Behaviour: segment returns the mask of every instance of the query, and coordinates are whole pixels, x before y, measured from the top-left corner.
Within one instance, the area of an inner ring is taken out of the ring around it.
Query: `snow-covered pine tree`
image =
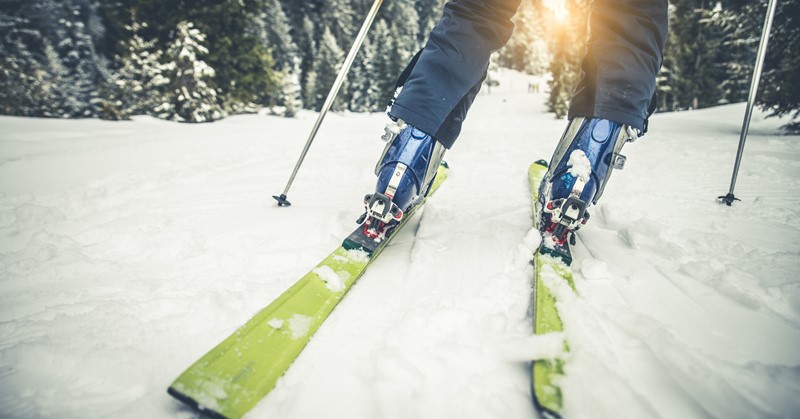
[[[746,100],[759,41],[759,33],[758,29],[762,23],[765,12],[757,1],[744,5],[745,13],[719,5],[711,16],[706,20],[706,24],[716,27],[719,32],[723,34],[723,38],[718,48],[721,50],[719,56],[723,61],[717,64],[723,68],[725,75],[721,82],[722,94],[724,102],[741,102]]]
[[[312,18],[316,18],[320,7],[324,0],[308,0],[304,1],[290,0],[280,0],[291,26],[295,30],[300,30],[303,26],[303,20],[307,17]],[[292,37],[298,42],[300,33],[294,32]]]
[[[46,68],[42,63],[42,52],[46,41],[39,30],[35,29],[30,20],[18,13],[20,5],[6,0],[2,0],[2,5],[4,13],[0,14],[0,97],[4,98],[0,104],[0,113],[8,115],[27,116],[48,116],[50,97],[53,86]]]
[[[800,133],[800,79],[798,75],[800,71],[800,0],[785,0],[778,3],[778,9],[776,13],[773,32],[770,39],[769,48],[765,62],[765,72],[762,79],[763,93],[759,101],[760,106],[772,116],[780,116],[789,115],[794,120],[782,127],[788,133]]]
[[[59,67],[53,74],[56,87],[53,91],[53,106],[61,117],[95,117],[99,114],[96,105],[100,96],[98,88],[104,81],[107,73],[106,64],[97,54],[94,47],[94,41],[87,27],[87,22],[95,22],[96,15],[95,5],[84,1],[70,0],[56,3],[44,0],[39,0],[41,8],[40,12],[49,16],[42,16],[44,21],[49,20],[50,40],[58,57]]]
[[[335,38],[329,29],[325,26],[323,33],[317,52],[314,59],[314,65],[313,70],[316,76],[313,91],[312,105],[315,110],[320,110],[334,82],[344,60],[344,53],[337,43]],[[345,110],[346,103],[341,100],[336,100],[331,109],[335,111]],[[346,85],[341,88],[346,91],[347,87]]]
[[[301,60],[300,66],[301,74],[302,97],[305,109],[313,109],[315,101],[314,92],[316,81],[316,73],[314,70],[314,58],[316,54],[318,44],[314,41],[315,37],[316,29],[310,17],[305,16],[302,21],[302,28],[298,39],[299,53]]]
[[[165,56],[167,76],[170,81],[167,87],[165,102],[155,109],[161,118],[186,122],[209,122],[223,117],[223,111],[217,100],[217,95],[212,80],[216,71],[199,57],[207,55],[208,51],[204,45],[205,37],[191,22],[183,21],[177,25],[175,38],[166,51]]]
[[[419,18],[412,2],[398,1],[388,3],[385,10],[386,14],[391,22],[390,26],[391,44],[391,65],[394,70],[394,76],[389,78],[394,79],[403,70],[420,47],[418,40],[418,34],[419,28],[418,24]]]
[[[300,59],[295,57],[293,65],[283,71],[282,86],[282,101],[284,109],[283,116],[288,117],[294,117],[303,107],[300,80]]]
[[[288,117],[294,117],[303,106],[301,80],[301,61],[298,49],[291,35],[291,27],[288,19],[279,0],[266,0],[262,15],[262,29],[264,41],[269,48],[275,65],[275,69],[279,71],[280,83],[280,92],[271,102],[272,112]]]
[[[305,109],[310,109],[314,110],[314,103],[316,103],[315,97],[316,97],[317,74],[313,67],[303,74],[303,77],[307,80],[303,83],[301,83],[301,93],[303,104]]]
[[[340,49],[344,50],[348,50],[353,41],[358,30],[361,22],[355,17],[350,0],[326,0],[320,4],[319,17],[320,27],[325,27],[329,29]],[[323,42],[324,32],[321,37],[317,39],[318,43]]]
[[[396,69],[394,65],[395,61],[390,55],[384,52],[390,48],[393,42],[389,27],[384,19],[376,21],[370,41],[376,51],[373,60],[370,78],[374,84],[375,97],[370,97],[369,102],[372,111],[380,111],[385,109],[388,102],[394,93],[394,86],[400,70]]]
[[[16,38],[24,41],[25,49],[30,55],[26,57],[23,49],[21,59],[27,62],[24,66],[35,75],[39,69],[46,73],[34,76],[33,83],[40,81],[53,87],[44,89],[49,92],[47,100],[36,105],[39,109],[35,114],[58,117],[83,117],[96,116],[97,112],[93,104],[98,98],[98,88],[107,76],[107,62],[95,52],[94,42],[102,33],[102,28],[97,25],[96,3],[86,0],[66,0],[62,1],[44,0],[4,0],[0,6],[3,30],[8,34],[25,32],[24,36]],[[28,62],[32,57],[39,65]],[[10,46],[14,41],[8,41]]]
[[[280,78],[264,38],[262,17],[264,0],[195,0],[191,1],[177,0],[140,0],[135,3],[138,18],[150,26],[147,32],[149,38],[158,38],[162,45],[167,45],[174,37],[174,29],[180,21],[189,21],[206,36],[204,46],[210,51],[202,59],[215,70],[214,82],[217,92],[218,101],[229,112],[252,112],[262,105],[267,105],[280,95]]]
[[[723,98],[723,92],[719,82],[725,78],[724,66],[720,65],[723,60],[720,50],[722,39],[720,30],[707,22],[717,2],[692,0],[672,0],[670,10],[670,35],[663,63],[670,69],[670,94],[673,101],[668,107],[674,109],[695,109],[719,104]]]
[[[262,15],[262,19],[266,39],[265,40],[270,49],[275,66],[277,70],[285,71],[291,69],[295,64],[295,60],[298,55],[298,49],[291,35],[291,28],[287,17],[279,0],[265,0],[265,3]]]
[[[348,96],[349,100],[348,109],[354,112],[369,112],[374,110],[379,99],[376,88],[376,84],[373,78],[374,69],[373,69],[375,57],[377,52],[369,36],[364,41],[361,49],[352,66],[349,79],[351,80],[349,84],[350,91]]]
[[[164,88],[169,81],[164,75],[166,68],[161,62],[163,51],[157,48],[156,40],[146,40],[139,34],[148,25],[135,22],[127,28],[131,35],[121,48],[126,51],[126,55],[122,57],[118,56],[117,61],[119,65],[115,80],[124,111],[131,114],[152,114],[155,107],[159,105]]]

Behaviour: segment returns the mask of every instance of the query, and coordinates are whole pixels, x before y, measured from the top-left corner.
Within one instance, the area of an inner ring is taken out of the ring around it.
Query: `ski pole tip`
[[[732,206],[733,201],[741,201],[740,199],[735,197],[733,193],[727,193],[729,194],[723,196],[719,196],[717,199],[719,203],[723,203],[727,205],[728,206]]]
[[[284,194],[282,194],[278,196],[274,196],[272,197],[276,200],[279,207],[290,206],[291,206],[291,202],[287,201],[287,196]]]

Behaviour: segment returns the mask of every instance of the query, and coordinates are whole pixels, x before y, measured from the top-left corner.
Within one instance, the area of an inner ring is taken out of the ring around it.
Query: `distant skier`
[[[582,62],[582,77],[570,103],[568,125],[554,153],[540,193],[543,210],[541,227],[545,245],[553,252],[568,255],[568,243],[573,240],[573,233],[589,219],[587,208],[598,201],[613,168],[621,169],[625,161],[620,151],[625,142],[634,140],[647,131],[647,119],[654,109],[655,77],[661,65],[667,30],[667,0],[595,0],[592,5],[590,24],[591,33],[586,54]],[[446,149],[450,149],[459,135],[463,121],[485,78],[491,53],[501,48],[510,38],[513,28],[512,18],[521,0],[453,0],[445,5],[442,18],[432,31],[426,44],[399,77],[397,86],[402,88],[390,107],[389,116],[397,123],[387,128],[388,144],[379,162],[376,192],[365,197],[364,234],[378,241],[399,222],[405,214],[426,195]]]

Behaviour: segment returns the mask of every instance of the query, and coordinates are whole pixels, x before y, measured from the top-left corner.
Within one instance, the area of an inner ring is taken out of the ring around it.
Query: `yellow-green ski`
[[[251,409],[274,388],[278,380],[286,371],[335,307],[353,285],[364,273],[370,264],[422,205],[405,215],[399,226],[380,245],[371,255],[359,249],[348,250],[342,246],[338,248],[290,288],[230,336],[191,366],[172,383],[168,390],[169,394],[209,416],[229,418],[240,418]],[[436,190],[447,177],[447,167],[443,164],[439,169],[429,196]]]
[[[574,291],[574,286],[571,269],[559,258],[546,254],[542,254],[538,248],[533,254],[534,271],[532,299],[533,327],[534,334],[539,335],[563,331],[563,325],[555,306],[556,301],[551,291],[542,279],[542,273],[551,270],[560,278],[567,282]],[[562,395],[558,382],[559,378],[563,375],[563,361],[559,359],[541,359],[533,361],[532,370],[532,397],[535,405],[544,418],[560,418],[563,406]],[[530,166],[529,171],[533,210],[533,220],[535,228],[539,229],[540,218],[539,187],[544,176],[547,171],[547,162],[540,160]]]

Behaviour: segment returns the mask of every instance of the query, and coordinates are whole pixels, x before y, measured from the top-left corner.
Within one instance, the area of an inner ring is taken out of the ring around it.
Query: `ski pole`
[[[291,204],[287,199],[287,194],[293,182],[326,115],[333,103],[353,62],[358,51],[360,50],[369,28],[374,20],[383,0],[374,0],[373,4],[337,76],[331,88],[305,145],[282,195],[272,197],[278,201],[278,206],[290,206]]]
[[[777,0],[769,0],[768,8],[762,33],[753,74],[741,132],[739,144],[729,191],[727,195],[718,197],[719,202],[731,206],[733,202],[739,200],[734,194],[734,190],[742,157],[751,119],[764,62],[771,29],[772,24],[777,4]]]

